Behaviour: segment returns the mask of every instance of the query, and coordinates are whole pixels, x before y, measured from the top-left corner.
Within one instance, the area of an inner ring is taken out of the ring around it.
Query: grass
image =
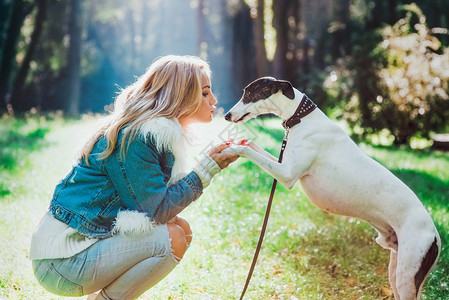
[[[298,184],[290,192],[278,185],[266,235],[259,259],[245,299],[392,299],[387,278],[388,252],[375,243],[376,232],[367,224],[358,220],[324,214],[307,200]],[[47,208],[55,185],[68,171],[73,161],[73,157],[81,142],[95,125],[97,119],[68,120],[58,117],[31,116],[23,119],[4,118],[0,119],[0,196],[0,299],[63,299],[43,291],[34,278],[28,256],[29,239],[32,231]],[[272,179],[251,162],[241,159],[216,176],[201,198],[186,209],[182,215],[188,219],[195,235],[193,243],[179,266],[161,282],[143,295],[141,299],[237,299],[246,278],[261,227]],[[391,170],[417,193],[433,217],[441,235],[444,247],[438,266],[427,280],[423,299],[446,299],[449,292],[449,258],[447,248],[449,225],[449,157],[447,153],[378,147],[362,144],[362,149]],[[260,145],[277,155],[283,133],[278,120],[256,121],[248,125],[232,126],[217,119],[212,126],[202,127],[201,134],[207,135],[213,127],[214,142],[229,136],[253,138]],[[204,145],[195,148],[196,153],[204,152]]]

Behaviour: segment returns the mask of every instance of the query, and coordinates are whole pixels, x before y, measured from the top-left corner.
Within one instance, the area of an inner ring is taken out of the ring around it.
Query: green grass
[[[290,192],[278,184],[266,236],[259,259],[245,299],[390,299],[387,275],[388,252],[375,243],[376,232],[366,223],[353,219],[324,214],[307,200],[298,184]],[[0,119],[0,155],[9,157],[6,164],[0,163],[0,190],[4,191],[0,196],[0,299],[63,299],[44,291],[35,280],[27,257],[30,235],[47,207],[55,185],[68,172],[76,151],[96,122],[95,117],[77,121],[58,118],[43,118],[35,116],[24,119]],[[194,233],[194,240],[180,265],[160,283],[143,295],[141,299],[237,299],[246,278],[261,227],[272,179],[252,163],[240,159],[216,176],[201,198],[188,207],[182,214],[190,223]],[[438,265],[428,280],[424,292],[424,299],[446,299],[449,292],[449,258],[447,248],[449,225],[449,155],[446,153],[375,147],[362,143],[362,149],[391,170],[414,190],[429,210],[440,232],[443,243],[443,251]],[[248,136],[277,156],[283,134],[279,120],[256,121],[236,128],[217,119],[205,132],[213,128],[215,139],[227,138],[228,134],[237,137]],[[195,150],[201,153],[201,146]]]

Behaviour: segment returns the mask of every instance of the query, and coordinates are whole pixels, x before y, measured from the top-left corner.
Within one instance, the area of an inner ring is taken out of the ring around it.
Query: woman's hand
[[[233,162],[239,158],[239,156],[230,152],[221,152],[231,146],[233,139],[229,139],[231,140],[222,143],[216,146],[208,153],[209,155],[219,166],[222,169],[226,168],[229,164]]]

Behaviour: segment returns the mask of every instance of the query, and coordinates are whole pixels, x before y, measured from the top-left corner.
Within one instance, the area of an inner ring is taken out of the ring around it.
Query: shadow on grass
[[[427,173],[414,170],[400,169],[393,169],[391,171],[416,193],[421,200],[426,206],[430,206],[434,209],[444,209],[449,210],[449,182],[443,180],[437,177]]]
[[[0,172],[11,173],[16,171],[19,167],[24,165],[29,154],[46,146],[44,139],[45,135],[49,132],[49,128],[41,127],[37,124],[30,125],[27,120],[15,119],[11,119],[0,123]],[[0,181],[0,197],[10,194],[10,191],[8,187],[4,182]]]

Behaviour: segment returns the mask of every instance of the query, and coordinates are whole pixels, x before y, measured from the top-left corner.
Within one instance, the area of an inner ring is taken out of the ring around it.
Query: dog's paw
[[[233,145],[223,150],[222,152],[229,152],[237,155],[243,157],[245,156],[245,153],[248,147],[248,146]]]

